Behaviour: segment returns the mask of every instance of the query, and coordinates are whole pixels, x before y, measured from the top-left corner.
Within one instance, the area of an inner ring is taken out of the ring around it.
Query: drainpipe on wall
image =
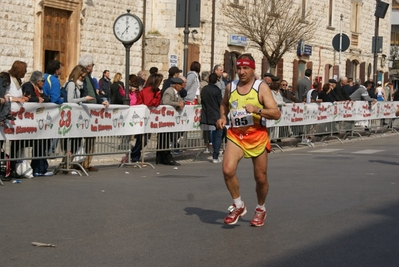
[[[142,45],[141,65],[141,70],[145,70],[145,57],[146,39],[146,5],[147,0],[143,0],[143,33],[141,39],[142,37],[142,42],[141,47]]]
[[[214,63],[215,43],[215,17],[216,11],[215,2],[217,1],[213,0],[212,1],[212,17],[211,40],[211,73],[213,70]]]

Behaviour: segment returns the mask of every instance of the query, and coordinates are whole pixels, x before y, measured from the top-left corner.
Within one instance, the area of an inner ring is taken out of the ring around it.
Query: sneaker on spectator
[[[212,162],[215,163],[219,163],[223,161],[219,158],[215,159],[213,159]]]
[[[224,222],[225,224],[230,225],[234,225],[238,221],[239,217],[241,217],[247,213],[246,207],[244,203],[242,208],[236,208],[235,204],[231,205],[228,210],[231,212],[225,217]]]
[[[54,175],[54,173],[52,172],[47,172],[41,175],[44,176],[45,176],[49,177]]]
[[[266,217],[267,213],[267,212],[259,208],[258,207],[255,211],[254,217],[253,218],[250,222],[251,225],[257,227],[262,226],[264,225],[264,221]]]

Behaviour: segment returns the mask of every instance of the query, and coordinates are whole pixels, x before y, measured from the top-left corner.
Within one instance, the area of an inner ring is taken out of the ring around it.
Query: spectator
[[[350,94],[349,95],[349,96],[358,89],[362,82],[361,83],[361,79],[355,79],[355,80],[351,89],[352,93]]]
[[[309,103],[322,102],[322,100],[319,100],[318,97],[318,93],[319,95],[317,88],[319,87],[319,83],[317,82],[316,81],[313,85],[313,88],[309,90],[306,96],[306,103],[309,104]]]
[[[201,75],[200,90],[200,94],[198,98],[198,103],[201,104],[202,104],[201,93],[202,89],[206,86],[208,85],[209,78],[210,72],[208,71],[202,71]],[[209,153],[208,146],[212,142],[210,133],[212,132],[206,128],[204,131],[203,129],[203,134],[204,142],[206,146],[206,149],[204,153]]]
[[[6,120],[16,120],[14,119],[16,118],[11,115],[11,104],[8,98],[6,98],[6,88],[9,87],[10,83],[11,83],[10,74],[7,72],[1,72],[0,75],[0,103],[1,107],[0,116],[0,126],[6,129],[9,126],[6,124]]]
[[[221,91],[223,97],[226,85],[225,84],[222,78],[223,70],[223,66],[218,64],[219,65],[215,65],[213,69],[213,73],[217,74],[218,80],[216,84],[219,88]]]
[[[111,79],[109,78],[110,74],[109,70],[105,70],[104,69],[102,78],[99,81],[99,92],[96,93],[98,94],[104,98],[109,102],[111,102],[110,97],[111,83]]]
[[[318,95],[318,99],[322,101],[320,102],[329,102],[333,103],[335,100],[335,98],[330,94],[332,89],[331,84],[329,83],[327,83],[323,85],[322,90]]]
[[[282,80],[281,83],[281,87],[280,92],[283,97],[283,99],[286,99],[287,103],[300,103],[300,102],[296,97],[294,93],[290,90],[288,88],[288,82],[286,80]]]
[[[185,104],[182,98],[179,93],[180,90],[182,90],[184,81],[180,78],[171,78],[171,87],[165,90],[164,94],[163,94],[161,103],[164,105],[169,105],[174,107],[178,111],[182,110]],[[157,151],[157,163],[159,162],[166,165],[174,165],[178,166],[181,165],[174,160],[172,155],[169,150],[167,151]],[[169,142],[171,139],[169,133],[162,133],[164,134],[159,134],[158,143],[161,149],[165,149],[169,146]]]
[[[169,88],[171,84],[171,79],[179,77],[180,73],[182,73],[182,70],[175,66],[174,66],[170,68],[168,72],[169,73],[168,78],[164,81],[161,92],[161,95],[163,95],[165,90]],[[183,99],[187,94],[183,96],[181,93],[180,95]]]
[[[270,87],[272,94],[272,95],[274,99],[277,104],[278,107],[284,106],[285,104],[283,97],[280,92],[281,84],[278,80],[276,81],[272,81],[272,82],[269,87]]]
[[[187,91],[187,95],[184,99],[186,105],[194,105],[198,104],[198,96],[200,93],[200,83],[199,76],[201,65],[198,61],[193,61],[190,66],[190,70],[187,75],[187,83],[185,87],[184,87]]]
[[[122,79],[122,74],[118,72],[119,73],[116,73],[114,77],[113,82],[110,87],[111,89],[111,96],[110,94],[112,104],[123,104],[123,102],[125,94],[125,90],[123,82],[121,81]]]
[[[159,88],[161,83],[163,79],[163,75],[156,73],[151,75],[150,75],[146,82],[145,86],[139,93],[137,101],[137,105],[143,104],[150,108],[151,107],[156,107],[160,105],[161,101],[161,91]],[[151,134],[139,134],[135,135],[136,141],[135,145],[131,150],[131,162],[137,162],[140,160],[142,148],[146,146],[149,138],[150,138]]]
[[[272,79],[274,76],[273,74],[269,73],[265,73],[263,77],[264,82],[268,85],[270,86],[271,82],[272,84]]]
[[[25,75],[27,71],[27,64],[22,61],[16,60],[13,64],[11,68],[8,72],[10,76],[10,83],[6,90],[6,98],[11,102],[16,102],[22,104],[28,100],[28,98],[24,96],[21,89],[22,83],[22,79]],[[20,140],[16,141],[10,141],[10,158],[15,159],[20,151],[21,151],[26,147],[30,147],[30,139],[27,143],[26,140]],[[15,170],[16,161],[10,161],[10,168],[12,176],[16,177]]]
[[[81,91],[81,97],[90,96],[93,98],[85,102],[88,104],[101,104],[105,106],[105,108],[109,108],[109,101],[103,100],[101,96],[97,94],[94,88],[93,81],[91,77],[91,74],[93,70],[94,64],[92,56],[88,54],[84,54],[79,59],[78,63],[86,68],[87,74],[83,82],[83,88]],[[90,165],[92,160],[93,155],[95,146],[95,137],[87,137],[85,143],[85,152],[89,155],[87,155],[85,160],[82,165],[86,171],[98,171],[98,169]]]
[[[377,101],[385,101],[384,89],[382,87],[382,83],[383,82],[379,81],[377,82],[377,86],[375,90],[375,93]]]
[[[385,91],[386,101],[392,101],[393,87],[393,83],[390,81],[389,81],[384,88]]]
[[[83,82],[86,78],[87,74],[87,71],[85,67],[81,65],[76,65],[72,70],[69,76],[67,81],[64,86],[67,90],[68,100],[69,103],[85,103],[94,100],[94,97],[88,95],[84,97],[81,97],[81,91],[83,88]],[[76,154],[78,150],[82,143],[82,138],[70,138],[64,139],[63,146],[64,150],[70,158],[70,162],[74,161],[73,160],[72,154]],[[71,143],[70,151],[67,151],[67,140],[69,139]],[[63,158],[62,162],[66,162],[66,158]]]
[[[138,72],[137,75],[139,78],[141,84],[139,85],[143,86],[145,85],[146,79],[146,72],[142,70]]]
[[[156,67],[151,67],[149,71],[150,75],[155,74],[159,73],[158,72],[158,68]]]
[[[297,90],[296,89],[297,94],[297,98],[302,102],[304,102],[307,94],[308,92],[311,88],[311,80],[312,70],[310,69],[306,69],[304,75],[304,77],[298,81]]]
[[[348,79],[347,82],[348,83],[343,86],[343,89],[348,97],[351,98],[349,97],[358,87],[359,86],[355,86],[355,85],[352,80],[351,82],[349,77]]]
[[[209,84],[202,89],[201,94],[202,103],[201,118],[200,123],[208,128],[207,130],[213,130],[213,143],[212,141],[213,153],[212,155],[213,159],[212,163],[220,163],[221,161],[219,155],[223,137],[224,129],[216,129],[216,122],[220,117],[220,104],[222,100],[221,90],[216,86],[217,78],[218,80],[217,74],[213,73],[209,75]]]
[[[369,96],[368,91],[371,90],[372,83],[368,81],[363,85],[360,85],[358,89],[350,96],[351,100],[356,101],[367,101],[372,102],[373,105],[377,100]]]
[[[38,157],[45,157],[45,152],[49,144],[50,139],[38,139],[32,141],[32,155],[34,158],[31,162],[31,167],[33,171],[33,177],[44,176],[52,176],[53,174],[52,172],[48,172],[48,168],[49,164],[46,158],[35,159]],[[44,85],[44,77],[42,72],[38,71],[34,71],[31,75],[29,82],[24,83],[21,88],[24,96],[28,98],[28,102],[37,102],[35,103],[51,102],[48,96],[44,94],[42,89]]]
[[[334,79],[329,79],[329,82],[331,90],[329,92],[330,97],[335,101],[333,102],[337,102],[344,101],[344,99],[338,94],[336,90],[335,90],[337,85],[337,81]]]
[[[47,69],[47,73],[44,75],[45,81],[43,89],[45,95],[48,95],[50,98],[50,102],[57,104],[61,104],[65,101],[64,100],[61,96],[61,90],[60,92],[61,87],[59,79],[59,75],[61,75],[62,68],[61,65],[60,61],[56,60],[51,60],[48,64]]]
[[[336,93],[340,100],[351,100],[347,92],[348,90],[350,93],[351,88],[348,84],[348,78],[344,76],[342,77],[340,77],[340,81],[337,84],[334,90],[335,94]]]
[[[223,71],[222,75],[222,79],[225,85],[226,87],[228,83],[229,84],[231,81],[229,74],[225,71]]]

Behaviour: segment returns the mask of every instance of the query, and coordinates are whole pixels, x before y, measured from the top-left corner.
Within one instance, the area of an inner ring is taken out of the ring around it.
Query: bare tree
[[[312,9],[308,7],[305,9],[294,0],[243,0],[238,4],[234,4],[235,1],[227,0],[227,3],[223,9],[223,14],[227,20],[224,24],[225,29],[229,31],[246,37],[250,39],[249,45],[260,50],[267,59],[270,65],[271,72],[275,73],[276,67],[279,61],[287,51],[294,49],[301,39],[308,41],[312,39],[315,32],[319,24],[318,19],[312,15]]]

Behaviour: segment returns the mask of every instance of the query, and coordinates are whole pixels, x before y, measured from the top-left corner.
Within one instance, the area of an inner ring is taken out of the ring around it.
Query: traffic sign
[[[350,42],[349,38],[346,34],[342,34],[342,41],[341,52],[342,52],[346,51],[349,47],[350,46]],[[334,49],[339,52],[340,50],[340,34],[336,34],[338,35],[335,35],[332,41],[332,44]]]

